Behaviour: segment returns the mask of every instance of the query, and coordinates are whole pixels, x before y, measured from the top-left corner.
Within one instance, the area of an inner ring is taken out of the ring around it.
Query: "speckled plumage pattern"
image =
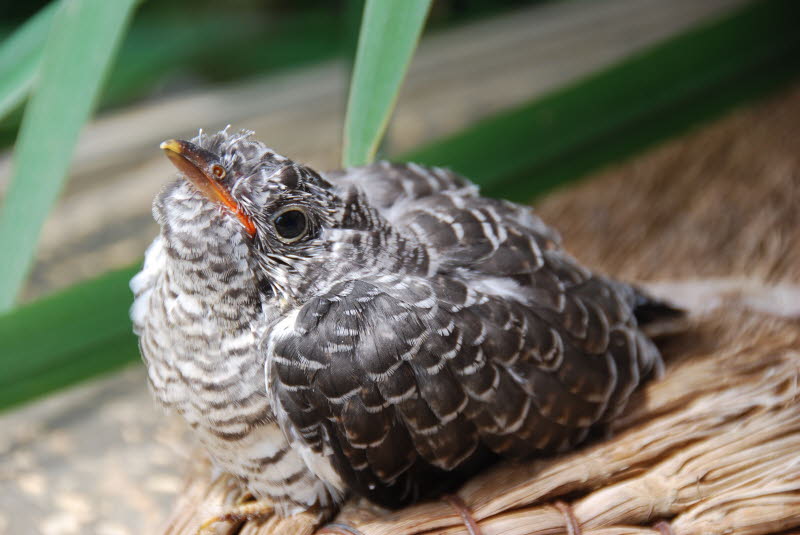
[[[254,494],[274,499],[280,513],[289,514],[314,506],[330,511],[352,491],[389,506],[403,505],[441,486],[444,472],[470,470],[494,456],[519,458],[567,449],[582,441],[591,428],[616,416],[642,379],[661,363],[657,349],[637,326],[636,308],[648,300],[628,285],[593,275],[561,250],[558,236],[527,207],[479,196],[475,185],[445,169],[384,163],[321,175],[274,153],[245,133],[199,134],[192,142],[218,156],[227,173],[222,183],[258,228],[252,238],[232,213],[207,199],[182,179],[170,185],[157,197],[153,211],[162,231],[147,253],[144,269],[131,283],[136,296],[132,315],[155,398],[184,416],[220,468],[242,478]],[[272,217],[287,206],[301,206],[308,216],[308,234],[291,245],[277,239]]]

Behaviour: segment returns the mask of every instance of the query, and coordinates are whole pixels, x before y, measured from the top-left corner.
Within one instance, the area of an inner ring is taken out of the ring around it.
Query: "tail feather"
[[[682,322],[686,317],[686,311],[676,307],[666,301],[652,297],[644,291],[638,288],[634,288],[635,293],[634,314],[641,329],[650,337],[673,333],[677,331],[683,330]]]

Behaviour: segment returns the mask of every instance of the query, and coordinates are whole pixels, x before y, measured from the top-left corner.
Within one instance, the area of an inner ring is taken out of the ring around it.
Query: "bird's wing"
[[[476,186],[463,177],[447,169],[436,167],[427,167],[412,163],[393,163],[385,161],[380,161],[369,165],[325,173],[324,178],[341,187],[353,186],[363,191],[371,205],[383,213],[389,212],[408,202],[447,191],[467,196],[476,196],[478,191]]]
[[[381,215],[395,227],[413,235],[431,251],[448,256],[452,260],[468,266],[477,260],[492,260],[474,268],[495,270],[497,261],[520,260],[514,264],[523,269],[529,267],[527,261],[538,262],[538,250],[560,248],[560,238],[556,232],[541,221],[531,208],[502,200],[480,197],[478,187],[465,178],[447,169],[410,163],[395,163],[380,161],[372,164],[328,173],[324,177],[341,188],[356,188]],[[537,247],[527,247],[525,242],[534,240]],[[509,259],[507,252],[516,257]]]
[[[489,295],[524,303],[536,320],[544,321],[578,350],[587,355],[602,354],[619,345],[624,349],[615,353],[616,387],[610,397],[605,419],[610,419],[622,410],[631,392],[640,383],[640,376],[661,365],[660,353],[638,328],[637,313],[655,303],[653,315],[668,316],[676,311],[654,301],[633,287],[596,274],[586,269],[562,249],[560,235],[537,216],[531,207],[499,199],[459,195],[457,191],[443,191],[408,204],[395,213],[394,225],[423,244],[438,274],[467,282],[472,289]],[[637,346],[633,357],[623,348]],[[580,369],[574,369],[575,380],[580,381]]]
[[[618,389],[621,368],[634,368],[652,348],[636,329],[629,303],[611,287],[572,286],[576,291],[565,291],[556,307],[532,305],[511,297],[500,297],[473,287],[467,282],[444,276],[430,278],[383,275],[370,280],[340,281],[327,294],[314,298],[274,327],[265,341],[267,386],[278,418],[286,434],[307,444],[313,451],[328,457],[351,489],[386,505],[400,505],[413,499],[441,475],[490,450],[502,455],[518,457],[567,447],[582,439],[591,425],[604,417],[616,396],[626,395],[639,379],[629,377],[623,390]]]

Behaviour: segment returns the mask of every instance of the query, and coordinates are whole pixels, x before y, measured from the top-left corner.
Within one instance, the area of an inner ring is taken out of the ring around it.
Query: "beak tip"
[[[159,148],[163,150],[168,151],[179,153],[181,152],[181,146],[178,140],[172,139],[161,142]]]

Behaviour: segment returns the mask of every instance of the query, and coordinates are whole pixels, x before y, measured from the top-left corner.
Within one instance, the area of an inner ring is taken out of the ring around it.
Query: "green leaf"
[[[56,12],[45,46],[38,83],[26,110],[17,140],[11,182],[0,215],[0,251],[4,251],[0,269],[0,311],[9,309],[17,296],[33,261],[37,239],[45,219],[63,186],[80,130],[88,118],[98,94],[99,88],[132,12],[136,0],[97,1],[93,0],[71,0],[63,3]]]
[[[404,0],[400,1],[366,0],[360,32],[353,77],[351,82],[344,133],[343,166],[353,166],[367,164],[373,160],[397,99],[401,85],[421,33],[430,5],[432,0]]]
[[[51,297],[23,306],[0,318],[0,338],[3,350],[0,354],[0,408],[37,397],[41,394],[118,367],[122,364],[140,359],[128,312],[133,297],[127,283],[140,267],[135,267],[113,272],[87,282],[79,284]]]
[[[54,2],[41,10],[3,42],[0,48],[0,120],[24,101],[33,85],[40,65],[43,48],[54,14],[59,3]]]

